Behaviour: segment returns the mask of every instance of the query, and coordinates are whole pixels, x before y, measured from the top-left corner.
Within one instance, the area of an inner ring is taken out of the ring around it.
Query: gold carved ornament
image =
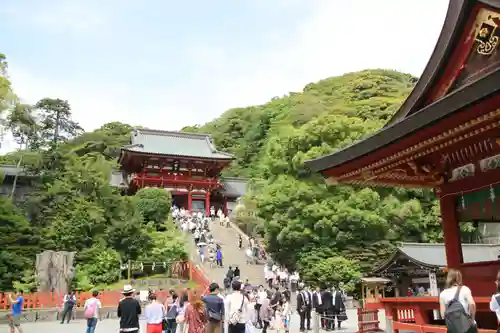
[[[477,49],[477,53],[483,55],[491,55],[497,47],[499,40],[499,38],[496,33],[500,19],[499,17],[494,17],[490,15],[486,21],[482,22],[475,39],[478,43]]]

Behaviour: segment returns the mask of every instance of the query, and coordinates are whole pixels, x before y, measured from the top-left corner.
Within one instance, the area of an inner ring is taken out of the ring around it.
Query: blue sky
[[[55,97],[69,100],[73,108],[74,117],[88,131],[110,121],[118,121],[160,129],[175,130],[185,126],[209,121],[230,108],[264,103],[273,97],[299,90],[308,83],[347,72],[369,68],[389,68],[420,75],[435,45],[446,13],[448,0],[245,0],[182,1],[158,0],[2,0],[0,27],[0,52],[7,54],[10,67],[9,72],[16,92],[25,102],[32,103],[43,97]]]

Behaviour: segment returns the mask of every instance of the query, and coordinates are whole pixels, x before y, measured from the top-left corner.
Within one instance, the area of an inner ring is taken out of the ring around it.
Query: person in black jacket
[[[337,320],[337,324],[339,329],[341,328],[341,322],[346,319],[345,318],[345,311],[346,311],[344,303],[344,292],[340,289],[338,288],[337,287],[333,293],[334,306],[334,310],[335,316]]]
[[[328,287],[322,294],[322,299],[324,315],[324,319],[322,322],[322,328],[328,331],[335,329],[334,321],[335,317],[335,313],[333,305],[333,296],[331,291]]]
[[[324,315],[322,299],[322,293],[319,287],[318,286],[312,294],[312,306],[316,311],[320,318],[320,322],[322,323],[323,321]]]
[[[120,319],[120,328],[122,331],[125,330],[130,333],[139,333],[140,326],[139,325],[139,315],[142,313],[140,304],[134,297],[135,289],[133,289],[131,285],[125,285],[122,293],[124,297],[119,303],[117,311],[117,314]]]
[[[299,330],[303,333],[306,329],[305,325],[307,322],[307,330],[311,330],[311,320],[312,300],[311,293],[299,286],[299,291],[297,294],[297,311],[300,317],[300,326]]]

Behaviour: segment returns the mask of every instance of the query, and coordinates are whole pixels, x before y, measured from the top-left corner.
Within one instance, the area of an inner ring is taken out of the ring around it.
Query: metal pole
[[[21,165],[23,158],[23,156],[21,155],[18,162],[16,166],[16,173],[14,179],[12,188],[10,198],[12,202],[14,199],[15,192],[17,185],[18,176],[21,171],[20,170]]]

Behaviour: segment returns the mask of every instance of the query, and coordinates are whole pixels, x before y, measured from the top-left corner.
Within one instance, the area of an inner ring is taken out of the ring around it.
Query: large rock
[[[66,293],[69,289],[74,276],[74,267],[73,267],[75,252],[64,252],[66,251],[57,252],[49,250],[36,255],[36,265],[37,279],[39,287],[39,291],[46,292],[53,292]]]

